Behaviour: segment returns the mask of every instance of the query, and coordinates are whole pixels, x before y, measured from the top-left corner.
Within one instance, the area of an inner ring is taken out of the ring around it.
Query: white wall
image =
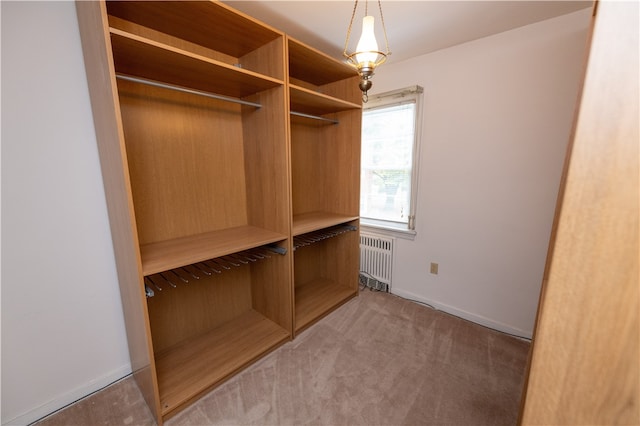
[[[382,92],[416,84],[424,87],[424,94],[419,187],[416,224],[417,235],[414,241],[398,239],[393,272],[393,293],[425,302],[456,315],[508,332],[528,337],[532,334],[559,182],[576,103],[591,11],[587,9],[401,62],[383,65],[374,78],[374,92]],[[439,262],[439,275],[429,274],[429,262]]]
[[[106,208],[74,3],[70,2],[11,2],[1,1],[2,57],[2,424],[27,424],[129,373],[130,367]]]

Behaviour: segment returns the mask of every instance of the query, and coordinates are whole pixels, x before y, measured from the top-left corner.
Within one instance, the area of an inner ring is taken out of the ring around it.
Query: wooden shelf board
[[[349,216],[326,212],[312,212],[308,213],[294,215],[293,222],[293,234],[294,236],[326,228],[332,226],[337,225],[358,219],[358,216]]]
[[[299,331],[307,327],[353,297],[357,296],[357,291],[334,281],[325,279],[318,279],[300,286],[295,286],[295,330]]]
[[[119,1],[115,2],[107,2],[107,9],[109,14],[206,47],[232,56],[239,57],[257,49],[284,34],[267,26],[246,15],[237,12],[220,2],[194,2],[172,1],[138,2]]]
[[[358,74],[356,70],[344,62],[342,62],[296,40],[288,37],[289,55],[289,71],[291,76],[308,82],[318,86],[352,77]]]
[[[268,230],[248,225],[240,227],[226,229],[164,241],[142,245],[140,248],[143,272],[145,276],[183,266],[272,243],[286,239],[286,235],[281,234]]]
[[[110,28],[116,72],[217,94],[240,98],[281,85],[282,81],[205,57],[113,28]]]
[[[360,105],[330,96],[302,87],[290,84],[290,107],[291,111],[309,114],[319,115],[353,109],[361,109]]]
[[[237,318],[205,334],[181,343],[174,348],[156,356],[156,366],[162,413],[163,416],[219,383],[284,342],[290,339],[289,333],[273,322],[255,311],[251,310]]]

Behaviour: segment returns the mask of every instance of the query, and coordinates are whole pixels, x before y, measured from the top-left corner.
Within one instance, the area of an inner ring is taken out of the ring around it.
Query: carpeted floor
[[[503,334],[392,295],[364,290],[360,295],[280,348],[236,376],[166,422],[168,426],[189,425],[516,425],[529,342]],[[127,379],[40,422],[39,426],[82,424],[154,424],[131,378]]]

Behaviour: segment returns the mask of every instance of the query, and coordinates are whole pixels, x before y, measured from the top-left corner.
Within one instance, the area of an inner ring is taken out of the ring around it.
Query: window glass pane
[[[366,218],[408,223],[408,217],[410,213],[412,158],[414,142],[415,102],[371,109],[363,111],[362,134],[361,193],[361,202],[360,209],[362,217]]]

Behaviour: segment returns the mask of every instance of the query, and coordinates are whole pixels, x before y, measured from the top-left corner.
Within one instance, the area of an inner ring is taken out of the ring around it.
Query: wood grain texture
[[[111,28],[111,35],[116,72],[124,74],[209,92],[239,98],[270,88],[281,85],[283,81],[235,66],[149,39],[119,30]]]
[[[148,302],[155,356],[159,357],[168,349],[178,347],[184,342],[203,334],[231,320],[240,316],[252,308],[251,289],[251,271],[249,266],[245,265],[209,276],[199,273],[200,279],[196,279],[185,273],[190,282],[185,283],[170,274],[165,274],[177,283],[175,289],[162,279],[154,277],[154,281],[160,285],[163,290],[159,291],[154,288],[155,295]]]
[[[320,86],[337,81],[347,79],[357,75],[356,70],[345,63],[334,58],[291,37],[287,37],[289,57],[289,74],[292,78],[303,80],[316,86]]]
[[[147,316],[136,227],[132,200],[121,116],[115,79],[113,74],[114,66],[110,50],[108,27],[105,5],[103,3],[78,1],[76,6],[93,115],[109,217],[124,317],[126,325],[127,339],[132,370],[144,397],[158,423],[162,423],[153,355],[149,320]]]
[[[192,339],[159,356],[157,361],[158,377],[163,416],[169,415],[176,410],[182,408],[192,400],[276,347],[290,338],[286,331],[255,311],[247,311],[246,313],[205,334]]]
[[[142,258],[144,275],[148,275],[214,258],[276,242],[284,239],[286,235],[253,226],[241,226],[209,232],[142,245],[140,249]]]
[[[108,17],[110,28],[118,30],[122,32],[135,35],[145,39],[153,40],[162,44],[170,46],[182,51],[186,51],[216,61],[223,62],[230,65],[238,64],[239,60],[237,57],[231,56],[201,45],[190,42],[168,34],[163,33],[153,29],[140,25],[136,23],[119,18],[110,14]]]
[[[359,232],[346,232],[335,237],[329,238],[308,246],[297,249],[294,256],[295,272],[294,276],[295,284],[295,329],[298,333],[324,316],[358,293],[359,252],[358,248],[359,238]],[[358,227],[358,220],[347,223]]]
[[[362,115],[361,110],[351,110],[335,113],[332,118],[340,121],[340,125],[330,126],[325,126],[325,141],[330,141],[328,165],[326,170],[327,190],[325,202],[332,207],[330,211],[347,215],[360,216],[360,172],[361,150],[361,125]]]
[[[358,78],[351,67],[288,37],[290,111],[321,116],[338,122],[336,124],[292,116],[290,120],[292,211],[292,235],[299,235],[349,221],[358,227],[359,204],[361,119],[361,96],[357,87]],[[359,240],[357,232],[350,232],[297,250],[294,259],[295,329],[298,333],[358,293]]]
[[[356,109],[360,110],[361,105],[338,98],[334,97],[300,86],[290,85],[291,97],[291,111],[296,112],[321,116],[333,112],[352,109]]]
[[[318,90],[326,95],[337,98],[356,105],[360,108],[362,107],[362,93],[359,88],[360,76],[353,76],[346,79],[334,81],[320,86]]]
[[[242,128],[240,105],[124,81],[119,81],[120,102],[123,113],[124,130],[140,241],[142,245],[223,229],[247,225],[246,198]]]
[[[122,2],[108,2],[109,14],[119,17],[196,44],[239,58],[279,37],[284,37],[282,33],[268,26],[217,1],[158,1],[154,2],[140,1],[130,1]]]
[[[292,235],[296,236],[302,234],[322,229],[348,222],[355,221],[358,217],[354,216],[348,216],[325,212],[318,211],[316,212],[311,212],[303,214],[295,215],[293,219],[293,228]]]
[[[559,219],[553,255],[536,326],[529,376],[522,416],[522,424],[640,424],[640,333],[638,218],[639,214],[638,45],[638,3],[599,2],[587,71]]]
[[[279,37],[269,43],[262,46],[246,54],[238,59],[238,62],[242,68],[254,71],[274,78],[283,81],[285,78],[286,72],[285,41],[284,37]]]
[[[289,198],[290,198],[288,165],[286,105],[285,90],[284,86],[262,92],[246,99],[256,102],[260,102],[263,106],[258,109],[250,107],[243,108],[242,118],[243,138],[242,172],[244,176],[246,188],[246,204],[248,220],[250,224],[279,232],[285,234],[289,234]]]
[[[251,292],[252,308],[284,329],[292,336],[293,332],[293,280],[291,273],[292,252],[288,250],[286,255],[273,254],[265,261],[257,262],[251,266]]]
[[[292,182],[293,212],[296,215],[318,211],[330,212],[348,216],[359,216],[360,155],[361,109],[338,112],[324,116],[339,121],[339,124],[328,124],[324,122],[314,123],[309,120],[291,120],[291,130]]]
[[[327,279],[318,278],[314,281],[312,281],[296,288],[296,306],[295,329],[296,333],[299,333],[315,323],[352,298],[356,296],[357,292],[349,288]]]
[[[323,177],[323,171],[327,166],[327,149],[322,149],[324,146],[322,126],[332,125],[315,120],[296,120],[292,117],[290,130],[291,138],[291,172],[292,204],[294,216],[315,211],[327,211],[324,201],[325,187],[326,183]]]

